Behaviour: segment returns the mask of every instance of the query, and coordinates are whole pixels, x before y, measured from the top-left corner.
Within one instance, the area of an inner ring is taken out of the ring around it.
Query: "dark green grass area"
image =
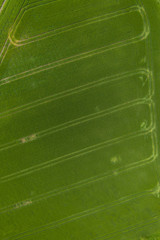
[[[0,15],[0,174],[0,240],[16,240],[20,239],[35,240],[160,240],[160,165],[159,152],[160,126],[159,122],[160,114],[160,97],[159,93],[160,85],[159,77],[160,73],[160,34],[158,30],[160,23],[160,4],[158,0],[131,1],[127,0],[32,0],[6,0],[4,4],[0,1],[0,6],[3,5]]]

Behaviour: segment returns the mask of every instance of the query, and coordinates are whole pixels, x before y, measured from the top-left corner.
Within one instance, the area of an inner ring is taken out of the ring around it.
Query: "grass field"
[[[160,120],[160,98],[158,90],[160,86],[160,48],[159,44],[160,36],[158,29],[160,22],[160,4],[158,0],[132,0],[4,0],[0,2],[0,138],[0,240],[16,240],[20,239],[33,240],[137,240],[160,240],[160,161],[159,156]]]

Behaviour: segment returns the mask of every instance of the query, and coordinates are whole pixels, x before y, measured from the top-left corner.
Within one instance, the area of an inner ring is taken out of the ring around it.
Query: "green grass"
[[[118,240],[159,240],[160,218],[159,212],[160,208],[159,147],[159,90],[160,49],[158,49],[160,36],[157,30],[159,26],[159,3],[155,1],[143,0],[143,5],[140,1],[118,0],[67,0],[53,1],[49,0],[37,1],[6,0],[0,16],[0,26],[1,30],[0,43],[0,130],[0,239],[5,240],[25,239],[30,240],[105,240],[109,239]]]

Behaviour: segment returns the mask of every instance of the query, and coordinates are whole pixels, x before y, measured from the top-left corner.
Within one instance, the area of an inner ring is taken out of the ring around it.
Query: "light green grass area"
[[[160,85],[160,48],[159,44],[160,6],[159,1],[153,0],[87,0],[0,0],[0,67],[0,240],[109,240],[160,240],[160,162],[159,155],[160,123],[160,97],[159,93]]]

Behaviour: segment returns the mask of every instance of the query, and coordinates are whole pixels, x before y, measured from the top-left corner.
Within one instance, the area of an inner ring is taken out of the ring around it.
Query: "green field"
[[[0,0],[0,153],[0,240],[109,240],[160,240],[160,159],[159,155],[160,133],[160,77],[160,0],[14,0]]]

